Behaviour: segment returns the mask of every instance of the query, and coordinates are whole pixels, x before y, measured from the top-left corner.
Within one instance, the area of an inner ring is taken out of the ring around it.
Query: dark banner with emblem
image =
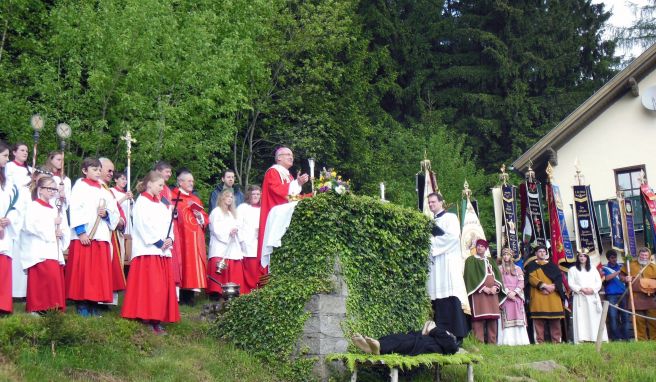
[[[526,181],[520,185],[520,197],[522,210],[522,241],[530,246],[534,247],[540,245],[546,246],[546,237],[545,228],[542,210],[540,187],[540,183],[535,181]],[[525,257],[530,256],[530,248],[524,247],[526,252]]]
[[[513,251],[514,257],[514,261],[517,262],[521,257],[517,231],[518,223],[517,225],[516,196],[516,188],[511,185],[502,185],[502,192],[503,214],[503,222],[505,229],[505,234],[508,247]]]
[[[630,200],[624,200],[625,206],[624,210],[625,214],[626,228],[626,233],[628,248],[627,254],[633,257],[637,256],[637,249],[635,229],[634,218],[634,209],[632,204]]]
[[[589,251],[595,251],[599,254],[601,254],[601,249],[597,244],[595,220],[593,206],[593,202],[590,196],[589,187],[584,185],[573,185],[574,199],[575,222],[579,236],[579,249],[586,249]]]
[[[609,218],[609,223],[611,230],[611,244],[613,249],[619,251],[624,252],[624,237],[622,225],[622,218],[619,204],[616,200],[612,199],[607,201]]]

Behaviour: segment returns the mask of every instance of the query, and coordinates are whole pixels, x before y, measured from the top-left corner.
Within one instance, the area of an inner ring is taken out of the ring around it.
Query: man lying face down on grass
[[[404,355],[414,356],[419,354],[436,353],[449,355],[458,352],[458,345],[456,337],[448,331],[440,327],[437,327],[434,321],[427,321],[424,325],[422,331],[416,331],[405,333],[400,333],[383,336],[377,340],[357,333],[353,335],[352,340],[355,346],[366,353],[378,355],[394,353]]]

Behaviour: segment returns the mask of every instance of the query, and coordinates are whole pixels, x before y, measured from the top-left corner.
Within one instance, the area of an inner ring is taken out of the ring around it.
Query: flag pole
[[[617,198],[620,210],[622,226],[625,254],[627,254],[627,234],[626,215],[625,208],[624,199],[622,195],[622,191],[617,191]],[[635,306],[633,295],[633,289],[632,285],[634,280],[630,279],[632,280],[628,283],[629,295],[629,299],[631,307],[632,318],[632,322],[634,330],[634,338],[636,342],[638,342],[636,317]],[[630,267],[631,263],[631,256],[625,256],[626,262],[627,276],[631,279],[631,271]]]

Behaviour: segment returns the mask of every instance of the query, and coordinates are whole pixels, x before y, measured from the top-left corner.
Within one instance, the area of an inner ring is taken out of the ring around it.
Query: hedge
[[[263,288],[233,300],[227,312],[218,320],[212,332],[274,365],[284,380],[311,380],[311,367],[315,360],[306,358],[296,347],[308,314],[303,309],[313,294],[329,293],[335,288],[332,276],[338,263],[348,288],[346,318],[342,328],[346,337],[357,331],[376,338],[394,332],[417,330],[429,315],[430,307],[426,289],[429,236],[431,221],[421,213],[365,196],[324,194],[299,202],[281,247],[273,250],[270,283]]]

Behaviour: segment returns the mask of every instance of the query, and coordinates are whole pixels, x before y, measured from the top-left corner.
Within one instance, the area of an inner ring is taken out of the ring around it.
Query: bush
[[[270,285],[232,301],[228,310],[213,329],[214,333],[274,364],[284,379],[310,379],[311,364],[294,350],[308,315],[303,309],[313,294],[328,293],[334,288],[331,279],[337,263],[341,268],[348,290],[346,318],[342,328],[346,336],[358,331],[373,336],[417,329],[429,314],[430,308],[426,291],[427,259],[429,244],[430,220],[418,212],[367,197],[326,193],[299,202],[281,247],[272,254],[272,271]]]

